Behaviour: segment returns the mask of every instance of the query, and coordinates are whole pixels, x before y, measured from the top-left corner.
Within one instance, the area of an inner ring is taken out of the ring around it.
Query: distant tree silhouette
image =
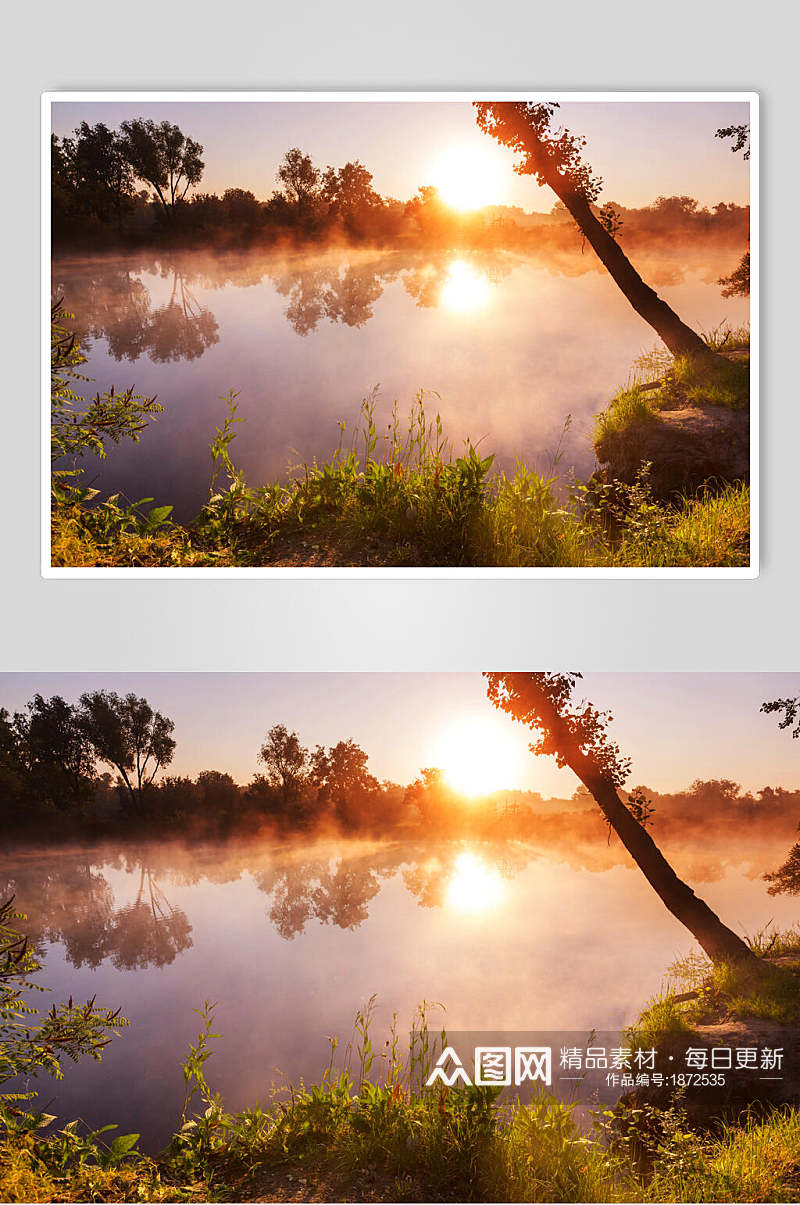
[[[584,700],[573,698],[578,674],[534,673],[487,673],[488,695],[493,705],[531,729],[537,735],[531,752],[555,757],[558,767],[569,766],[593,796],[602,813],[668,910],[690,931],[714,964],[727,960],[759,964],[759,960],[746,944],[677,876],[649,834],[620,798],[619,791],[629,772],[630,764],[606,732],[611,717]]]
[[[308,750],[303,747],[296,732],[289,733],[285,725],[278,724],[271,727],[259,751],[258,760],[265,765],[267,780],[287,799],[298,792],[305,780],[308,763]]]
[[[202,145],[186,136],[178,126],[165,121],[158,124],[151,120],[135,119],[121,122],[120,144],[122,152],[135,176],[152,187],[166,217],[172,217],[189,190],[201,180],[204,167]]]
[[[62,182],[68,181],[73,197],[73,204],[81,213],[91,215],[99,221],[106,220],[111,214],[119,227],[123,216],[131,207],[134,194],[134,173],[126,155],[124,141],[118,132],[110,130],[102,121],[93,126],[84,121],[75,129],[73,138],[65,138],[58,148],[56,139],[54,169],[56,176],[60,173]]]
[[[132,693],[123,696],[106,690],[84,693],[80,699],[80,723],[97,759],[117,768],[135,810],[144,811],[144,794],[160,770],[172,761],[176,743],[171,734],[174,729],[174,722],[153,709],[147,700]]]
[[[318,745],[311,759],[311,778],[318,791],[318,802],[323,809],[332,808],[336,821],[345,830],[368,828],[373,818],[370,813],[378,802],[379,792],[379,782],[367,769],[368,755],[350,738],[327,749]]]
[[[650,324],[672,353],[711,360],[715,356],[697,333],[687,326],[641,277],[617,243],[610,228],[599,219],[593,208],[600,192],[602,181],[582,159],[584,139],[552,124],[558,105],[554,103],[514,102],[475,102],[479,128],[522,157],[515,165],[516,172],[535,176],[539,185],[548,185],[563,203],[587,240],[637,313]]]
[[[51,804],[59,810],[72,811],[79,809],[91,796],[94,779],[94,754],[81,724],[77,709],[57,695],[47,700],[38,692],[24,710],[11,716],[4,710],[0,712],[0,779],[7,790],[20,790],[32,799]]]
[[[299,148],[295,147],[287,151],[276,173],[278,179],[283,186],[286,197],[294,206],[298,219],[302,223],[312,215],[314,203],[320,194],[321,173],[314,165],[311,156],[303,154]]]
[[[375,210],[382,208],[382,199],[372,186],[373,175],[356,159],[339,169],[329,166],[322,177],[321,195],[329,203],[329,216],[341,221],[346,231],[353,237],[357,237],[369,229],[371,218]]]

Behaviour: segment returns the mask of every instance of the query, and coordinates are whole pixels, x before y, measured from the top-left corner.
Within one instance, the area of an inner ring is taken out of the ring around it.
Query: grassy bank
[[[281,1104],[230,1115],[204,1083],[197,1112],[180,1125],[164,1153],[152,1158],[139,1154],[134,1135],[113,1139],[111,1131],[90,1133],[75,1124],[47,1132],[18,1120],[0,1139],[0,1197],[5,1201],[323,1200],[378,1201],[795,1201],[800,1199],[800,1111],[792,1108],[702,1132],[692,1129],[679,1109],[649,1110],[642,1126],[642,1109],[597,1117],[593,1134],[580,1129],[571,1108],[544,1094],[529,1105],[500,1109],[490,1089],[426,1089],[411,1084],[403,1073],[385,1075],[378,1085],[346,1072],[325,1075],[317,1085],[295,1087]],[[635,1146],[624,1135],[623,1122],[640,1126]]]
[[[713,405],[735,410],[745,410],[749,405],[750,365],[749,355],[750,337],[749,327],[733,329],[726,328],[710,332],[705,338],[707,345],[724,357],[711,366],[685,356],[672,358],[666,351],[654,351],[641,357],[635,362],[628,382],[596,418],[594,438],[595,449],[603,460],[603,446],[616,436],[629,436],[637,427],[656,421],[665,410],[684,406]]]
[[[714,493],[657,503],[649,489],[646,465],[633,483],[583,486],[558,481],[557,464],[548,476],[520,461],[513,473],[493,472],[493,456],[468,445],[458,454],[419,393],[405,419],[394,409],[387,425],[379,427],[374,396],[365,399],[353,431],[341,423],[339,445],[327,462],[300,465],[283,481],[252,487],[235,465],[231,448],[241,425],[234,393],[224,400],[223,418],[211,444],[211,483],[206,504],[192,524],[174,523],[170,505],[151,507],[152,498],[130,503],[117,495],[104,499],[82,485],[78,458],[90,451],[102,456],[107,440],[138,439],[145,424],[158,418],[155,400],[110,392],[84,410],[73,388],[83,356],[65,331],[65,316],[57,309],[54,321],[52,564],[64,567],[145,566],[329,566],[643,567],[740,566],[749,563],[750,488],[741,483],[727,484]]]
[[[341,1052],[332,1038],[330,1063],[315,1085],[296,1084],[268,1103],[231,1115],[209,1084],[205,1069],[213,1050],[214,1005],[201,1008],[202,1030],[183,1061],[184,1100],[168,1147],[156,1158],[139,1154],[137,1135],[114,1136],[114,1126],[91,1133],[75,1122],[62,1127],[54,1118],[28,1112],[29,1104],[19,1097],[0,1096],[0,1199],[7,1201],[324,1200],[369,1201],[800,1201],[800,1110],[786,1105],[692,1122],[679,1095],[661,1106],[631,1100],[593,1116],[592,1127],[579,1126],[574,1109],[543,1092],[528,1105],[500,1103],[497,1089],[424,1086],[446,1034],[429,1030],[429,1010],[421,1005],[412,1021],[407,1051],[401,1051],[396,1016],[386,1043],[376,1049],[371,1036],[372,1001],[357,1014],[352,1039]],[[691,999],[668,995],[647,1007],[627,1037],[648,1047],[699,1032],[694,1028],[724,1015],[772,1017],[796,1028],[799,990],[800,941],[793,934],[771,939],[769,956],[791,975],[746,976],[724,967],[710,971],[693,958],[676,968],[682,979],[698,985]]]

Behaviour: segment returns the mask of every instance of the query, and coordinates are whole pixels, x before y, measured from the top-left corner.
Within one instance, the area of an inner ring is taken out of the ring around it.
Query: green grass
[[[292,1086],[268,1104],[230,1115],[207,1081],[204,1067],[211,1056],[213,1005],[202,1008],[203,1030],[184,1060],[185,1099],[175,1133],[164,1153],[150,1159],[125,1141],[116,1152],[103,1130],[89,1135],[73,1124],[49,1133],[30,1114],[0,1112],[0,1199],[7,1201],[115,1201],[312,1199],[365,1201],[795,1201],[800,1200],[800,1111],[786,1109],[697,1132],[680,1108],[629,1107],[620,1114],[595,1114],[593,1125],[580,1124],[575,1110],[543,1091],[528,1104],[501,1105],[493,1089],[424,1087],[445,1033],[434,1036],[428,1028],[429,1007],[420,1006],[413,1021],[407,1053],[401,1054],[396,1017],[385,1045],[372,1044],[372,1000],[357,1015],[353,1036],[337,1065],[338,1042],[331,1040],[331,1062],[317,1084]],[[650,1003],[631,1034],[648,1048],[666,1034],[685,1036],[686,1026],[666,997]]]
[[[595,419],[594,444],[600,459],[605,460],[608,443],[618,438],[633,439],[642,425],[657,421],[662,409],[706,404],[744,410],[749,404],[750,367],[749,354],[750,333],[748,327],[734,328],[723,326],[704,334],[705,341],[711,349],[722,353],[719,359],[710,363],[685,356],[672,357],[659,346],[637,358],[627,384]],[[725,358],[735,352],[736,358]]]
[[[644,390],[641,384],[635,383],[621,390],[611,402],[606,410],[596,415],[594,438],[595,446],[601,448],[604,441],[623,433],[628,433],[634,426],[648,423],[656,420],[659,407],[658,390]]]
[[[684,499],[672,507],[656,507],[631,515],[623,528],[617,551],[618,562],[655,567],[735,567],[748,563],[750,542],[750,489],[743,483],[727,483],[718,492],[700,498]]]
[[[671,994],[665,993],[648,1002],[637,1021],[626,1032],[626,1042],[633,1049],[664,1049],[693,1035],[694,1031],[687,1018],[686,1011],[676,1002]]]
[[[558,453],[547,476],[520,460],[512,473],[492,472],[494,457],[467,442],[459,453],[443,431],[440,416],[427,414],[425,396],[419,392],[405,421],[395,406],[385,425],[378,420],[375,393],[364,400],[353,430],[341,422],[339,444],[328,460],[297,465],[286,479],[253,487],[234,464],[230,451],[240,423],[235,392],[223,399],[223,418],[212,439],[208,499],[192,523],[174,523],[171,505],[151,506],[153,498],[130,502],[117,494],[105,499],[83,485],[76,459],[90,451],[103,458],[107,440],[138,439],[146,421],[162,408],[153,400],[113,391],[87,408],[72,386],[85,379],[76,370],[86,359],[62,323],[68,318],[59,305],[54,310],[52,345],[53,485],[51,523],[51,564],[59,567],[336,566],[594,567],[741,566],[749,563],[749,490],[743,485],[724,486],[714,497],[653,500],[644,466],[635,482],[582,485],[557,477]],[[712,382],[704,382],[709,370],[678,359],[667,372],[663,353],[653,352],[636,363],[632,380],[597,421],[596,442],[620,436],[657,419],[668,390],[707,391],[721,404],[735,404],[747,367],[723,360]],[[745,332],[714,332],[706,338],[715,344],[744,341]],[[663,378],[657,390],[643,387],[655,372]]]
[[[104,502],[74,494],[53,501],[51,563],[60,566],[244,566],[268,564],[347,564],[518,567],[737,566],[749,562],[749,488],[743,485],[727,485],[717,495],[661,506],[649,498],[645,480],[632,487],[617,486],[612,497],[579,489],[566,497],[556,497],[556,482],[519,461],[513,474],[490,475],[492,460],[468,445],[461,454],[454,453],[437,419],[428,421],[420,395],[404,428],[395,412],[382,437],[378,435],[373,399],[366,400],[347,448],[340,445],[329,462],[301,466],[288,481],[252,489],[233,465],[228,450],[237,421],[233,400],[215,441],[215,474],[208,502],[194,524],[178,525],[160,513],[123,503],[117,496]]]
[[[685,1130],[659,1152],[643,1201],[701,1202],[706,1201],[739,1202],[787,1202],[800,1200],[800,1111],[793,1109],[785,1112],[776,1112],[763,1122],[753,1120],[737,1125],[725,1125],[718,1137],[703,1139]]]
[[[677,1016],[676,1025],[694,1026],[713,1023],[721,1019],[739,1019],[756,1018],[792,1026],[800,1023],[800,930],[796,927],[785,930],[766,928],[745,937],[748,947],[764,961],[755,967],[735,961],[725,961],[715,964],[700,953],[691,954],[674,962],[669,969],[668,990],[661,999],[666,1009],[665,1018],[672,1010]],[[677,1004],[673,997],[687,992],[696,994],[695,998]],[[670,1029],[665,1025],[665,1036]]]

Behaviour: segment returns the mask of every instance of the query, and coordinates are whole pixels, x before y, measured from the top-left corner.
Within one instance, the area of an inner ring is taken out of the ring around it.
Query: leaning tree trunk
[[[598,219],[585,197],[571,189],[560,175],[553,172],[547,182],[566,207],[617,285],[635,310],[656,332],[674,356],[684,355],[711,360],[718,358],[697,333],[687,326],[671,308],[641,277],[615,240]]]
[[[669,911],[690,931],[713,963],[731,960],[761,965],[761,961],[737,934],[728,928],[703,900],[699,899],[687,884],[678,877],[644,827],[633,817],[616,790],[591,759],[580,750],[557,711],[543,693],[537,693],[537,705],[558,752],[591,793],[606,818],[648,881]]]

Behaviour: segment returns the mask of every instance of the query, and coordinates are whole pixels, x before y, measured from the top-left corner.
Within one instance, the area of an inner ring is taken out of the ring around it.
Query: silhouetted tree
[[[38,692],[27,706],[25,715],[15,715],[15,722],[27,745],[32,771],[36,777],[39,791],[57,806],[68,808],[80,806],[90,796],[93,783],[95,759],[91,746],[82,727],[77,708],[56,695],[46,700]]]
[[[780,699],[763,703],[760,710],[766,714],[783,713],[783,718],[778,725],[781,730],[792,728],[791,736],[795,739],[800,738],[800,696],[796,697]]]
[[[422,769],[418,778],[407,787],[405,794],[405,802],[408,807],[416,810],[426,831],[431,831],[447,827],[452,823],[456,809],[457,796],[445,779],[443,771],[435,766]]]
[[[339,169],[329,166],[322,177],[321,194],[328,203],[330,216],[341,221],[347,233],[356,238],[367,232],[373,212],[382,207],[382,199],[372,186],[373,175],[356,159]]]
[[[63,140],[63,152],[68,162],[79,206],[102,222],[112,215],[120,226],[123,215],[131,206],[134,193],[134,174],[127,157],[124,141],[119,134],[100,122],[93,126],[84,121],[75,129],[73,138]]]
[[[748,251],[742,257],[738,266],[729,276],[719,278],[718,283],[723,286],[721,291],[723,297],[728,297],[740,295],[745,296],[750,294],[750,252]],[[715,138],[734,140],[730,150],[734,153],[742,151],[744,160],[750,160],[750,123],[746,123],[716,129]]]
[[[296,794],[304,783],[308,760],[308,750],[302,746],[296,732],[289,733],[284,724],[279,724],[271,727],[259,751],[258,760],[266,766],[266,779],[287,799]]]
[[[721,292],[723,297],[746,296],[750,295],[750,251],[744,253],[737,268],[729,275],[719,278],[718,283],[723,286]]]
[[[731,150],[734,153],[742,151],[744,160],[750,160],[750,123],[744,123],[716,129],[715,137],[721,139],[733,139]]]
[[[592,206],[599,196],[602,181],[581,158],[585,140],[552,125],[557,103],[511,102],[475,102],[479,128],[522,157],[514,166],[517,173],[534,175],[540,185],[548,185],[564,204],[585,237],[637,313],[650,324],[673,354],[710,359],[715,356],[697,333],[683,323],[678,316],[639,275],[607,227],[598,217]]]
[[[171,734],[174,729],[174,722],[153,709],[147,700],[132,693],[123,696],[106,690],[84,693],[80,699],[80,722],[97,759],[117,768],[135,810],[143,812],[145,791],[153,782],[158,772],[172,761],[176,743]]]
[[[415,196],[406,203],[405,216],[416,224],[422,236],[427,239],[440,240],[452,233],[455,217],[454,213],[442,202],[438,189],[433,186],[428,185],[419,187]]]
[[[225,216],[224,220],[233,225],[242,228],[255,229],[259,222],[262,214],[262,205],[251,191],[238,188],[227,188],[223,195],[222,202]]]
[[[378,780],[367,770],[368,755],[350,738],[327,749],[318,745],[311,759],[311,778],[318,790],[318,802],[325,808],[331,807],[338,823],[345,829],[367,828],[374,819],[370,814],[379,790]]]
[[[771,884],[767,891],[772,895],[784,892],[791,894],[800,894],[800,843],[796,843],[792,848],[784,864],[777,871],[764,875],[765,880]],[[782,713],[783,718],[779,723],[780,730],[790,729],[793,740],[800,738],[800,696],[767,701],[763,703],[760,710],[768,714]]]
[[[312,215],[314,202],[320,195],[321,172],[314,165],[311,156],[303,154],[298,147],[288,149],[276,173],[278,179],[283,186],[286,197],[294,206],[299,221],[304,222]]]
[[[76,709],[58,695],[48,699],[37,693],[24,710],[11,716],[3,709],[0,713],[0,779],[6,792],[35,802],[49,804],[63,811],[75,811],[91,797],[94,781],[94,758],[91,746],[81,728]]]
[[[167,217],[173,217],[177,207],[184,199],[189,189],[199,183],[203,172],[202,145],[186,136],[178,126],[165,121],[158,124],[151,120],[135,119],[121,122],[120,147],[135,176],[152,187]]]
[[[666,907],[692,933],[713,963],[730,960],[759,964],[757,956],[676,874],[646,830],[620,798],[619,791],[629,772],[630,764],[606,732],[611,715],[572,695],[579,674],[530,673],[487,673],[488,695],[493,705],[533,730],[537,737],[530,750],[537,755],[553,755],[559,767],[569,766],[591,793],[601,811]]]

